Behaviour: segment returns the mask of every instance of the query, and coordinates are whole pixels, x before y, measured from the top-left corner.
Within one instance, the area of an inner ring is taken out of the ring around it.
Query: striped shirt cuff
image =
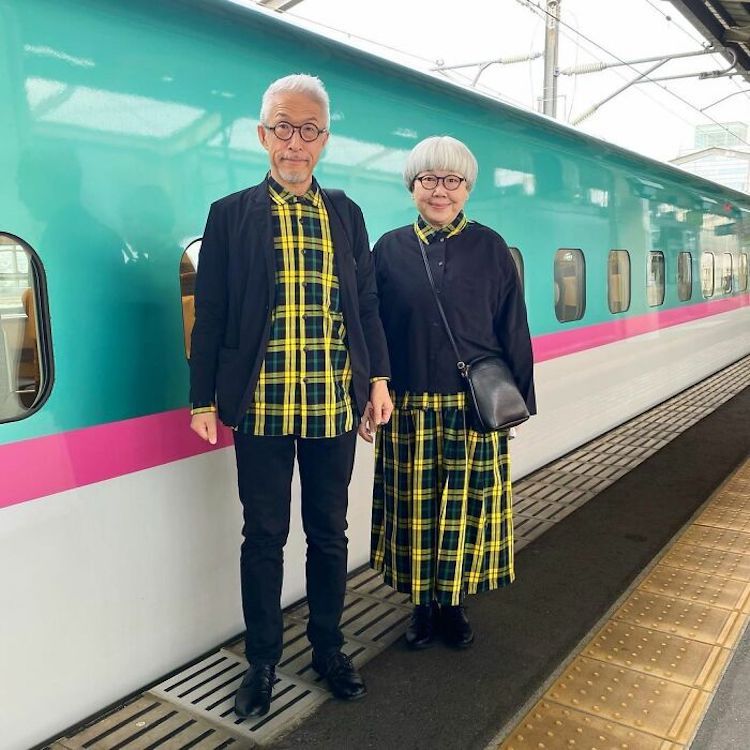
[[[215,405],[206,405],[208,406],[203,406],[191,408],[191,417],[197,414],[206,413],[214,413],[218,410]]]

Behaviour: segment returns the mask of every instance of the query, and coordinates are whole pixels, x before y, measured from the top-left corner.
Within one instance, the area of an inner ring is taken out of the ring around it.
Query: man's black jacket
[[[217,404],[219,417],[228,427],[237,425],[251,402],[268,343],[275,292],[276,265],[272,233],[271,203],[266,181],[218,200],[210,208],[200,252],[195,295],[196,317],[191,340],[190,376],[191,382],[190,399],[193,405]],[[334,263],[340,286],[341,300],[353,377],[353,395],[358,412],[362,413],[369,397],[370,377],[390,375],[387,347],[378,311],[379,306],[370,249],[362,212],[356,204],[339,191],[323,192],[334,249]]]

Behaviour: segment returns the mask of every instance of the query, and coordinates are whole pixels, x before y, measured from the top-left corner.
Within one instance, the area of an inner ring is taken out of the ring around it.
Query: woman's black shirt
[[[440,232],[431,235],[426,249],[435,284],[462,358],[467,362],[481,355],[496,354],[503,356],[510,367],[531,414],[536,413],[531,341],[522,289],[513,259],[503,238],[491,229],[471,221],[460,233],[448,238]],[[380,304],[380,314],[385,329],[392,369],[391,386],[398,395],[405,392],[453,394],[464,388],[456,366],[456,358],[441,320],[424,266],[417,237],[412,224],[389,232],[379,239],[373,250]]]

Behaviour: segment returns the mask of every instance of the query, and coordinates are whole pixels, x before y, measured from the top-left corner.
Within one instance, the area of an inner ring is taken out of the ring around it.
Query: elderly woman
[[[501,587],[514,579],[511,485],[506,432],[481,433],[474,429],[455,355],[443,325],[426,272],[420,244],[424,247],[440,299],[463,360],[469,361],[481,355],[500,354],[508,364],[531,414],[535,413],[532,352],[522,288],[511,254],[503,238],[492,229],[467,219],[463,209],[477,176],[477,161],[465,145],[451,136],[426,138],[409,155],[403,177],[419,212],[415,223],[387,232],[373,249],[381,311],[392,365],[391,389],[395,408],[391,420],[377,432],[371,556],[371,565],[384,573],[385,581],[396,590],[409,594],[415,608],[405,637],[409,646],[418,650],[432,644],[439,625],[446,643],[460,649],[469,646],[475,638],[463,604],[465,595]],[[359,433],[371,441],[376,426],[367,412]]]

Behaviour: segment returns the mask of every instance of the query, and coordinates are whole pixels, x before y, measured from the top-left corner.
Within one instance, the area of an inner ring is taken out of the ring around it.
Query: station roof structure
[[[736,54],[736,67],[746,80],[750,83],[750,2],[741,2],[734,0],[670,0],[672,5],[729,60],[733,59],[730,50]]]

